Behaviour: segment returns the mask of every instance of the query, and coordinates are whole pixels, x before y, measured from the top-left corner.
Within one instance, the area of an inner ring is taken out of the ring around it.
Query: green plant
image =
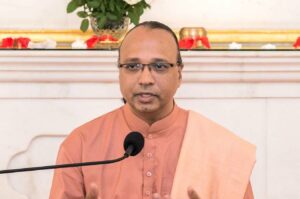
[[[150,8],[150,5],[144,0],[71,0],[67,6],[67,13],[71,13],[79,8],[83,9],[77,12],[78,17],[82,18],[80,29],[84,32],[89,28],[89,21],[90,17],[96,18],[99,28],[103,28],[106,22],[114,22],[119,23],[123,21],[123,17],[129,17],[131,22],[136,25],[139,23],[140,17],[143,13],[145,8]]]

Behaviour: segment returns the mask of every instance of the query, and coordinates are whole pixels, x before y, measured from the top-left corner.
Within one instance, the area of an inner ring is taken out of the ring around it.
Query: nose
[[[139,79],[139,84],[142,85],[150,85],[154,84],[154,80],[153,75],[148,66],[146,66],[139,72],[141,73]]]

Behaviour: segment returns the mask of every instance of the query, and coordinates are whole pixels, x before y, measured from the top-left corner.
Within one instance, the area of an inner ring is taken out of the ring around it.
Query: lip
[[[141,103],[150,103],[156,96],[155,94],[147,92],[143,92],[139,93],[136,93],[135,95]]]

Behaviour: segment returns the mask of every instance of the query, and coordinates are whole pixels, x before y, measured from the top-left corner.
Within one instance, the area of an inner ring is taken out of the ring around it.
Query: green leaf
[[[96,8],[100,6],[100,1],[94,0],[93,1],[89,1],[87,2],[87,6],[90,8]]]
[[[105,11],[105,6],[103,2],[100,6],[101,11],[104,13]]]
[[[88,15],[88,13],[84,11],[81,11],[77,12],[77,15],[81,18],[86,18]]]
[[[113,0],[110,0],[109,5],[111,11],[114,11],[115,9],[114,3]]]
[[[139,24],[140,19],[139,18],[137,15],[131,14],[129,15],[128,13],[128,17],[129,17],[131,22],[135,25]]]
[[[77,0],[72,0],[72,1],[68,3],[67,8],[67,13],[71,13],[77,9],[79,7],[77,3]]]
[[[122,10],[120,5],[116,4],[115,7],[118,12],[122,12],[120,11]]]
[[[143,14],[144,8],[142,4],[141,3],[141,2],[135,5],[135,10],[137,13],[137,14],[141,16]]]
[[[99,29],[103,28],[105,23],[107,19],[106,20],[106,16],[102,16],[104,17],[98,18],[97,22],[98,26],[98,28],[101,28]]]
[[[83,6],[86,2],[86,0],[76,0],[77,2],[78,7],[79,6]]]
[[[97,19],[102,17],[105,16],[103,13],[99,12],[95,13],[93,13],[94,15],[93,16],[97,18]]]
[[[131,7],[131,8],[128,9],[128,17],[129,17],[131,22],[135,25],[137,25],[139,23],[140,15],[136,9],[136,8]]]
[[[108,19],[114,21],[115,19],[116,21],[118,17],[117,16],[110,13],[107,13],[106,15]]]
[[[86,32],[89,27],[89,20],[87,19],[83,19],[81,23],[81,24],[80,28],[82,32]]]

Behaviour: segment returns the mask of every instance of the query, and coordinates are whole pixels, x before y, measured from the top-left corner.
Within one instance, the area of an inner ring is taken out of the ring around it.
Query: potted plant
[[[78,17],[83,18],[80,27],[81,31],[85,32],[89,27],[90,21],[92,25],[96,25],[98,29],[111,29],[116,26],[121,25],[129,19],[131,23],[135,24],[135,25],[139,23],[140,18],[146,8],[151,8],[147,0],[71,0],[67,6],[67,13],[71,13],[78,9],[77,13]],[[94,26],[93,29],[95,31]]]

